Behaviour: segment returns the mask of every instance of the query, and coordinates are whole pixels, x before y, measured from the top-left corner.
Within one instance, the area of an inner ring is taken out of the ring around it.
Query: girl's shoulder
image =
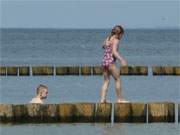
[[[113,41],[113,37],[111,36],[112,37],[108,36],[107,37],[105,41],[108,42],[112,42]]]
[[[113,46],[114,43],[118,43],[119,42],[119,38],[118,40],[115,36],[110,36],[112,37],[108,36],[107,37],[105,40],[105,44],[108,46]]]
[[[110,40],[111,43],[115,43],[116,41],[116,43],[120,41],[119,39],[118,39],[114,36],[112,36]]]
[[[113,44],[112,40],[106,40],[105,43],[108,47],[110,45]]]

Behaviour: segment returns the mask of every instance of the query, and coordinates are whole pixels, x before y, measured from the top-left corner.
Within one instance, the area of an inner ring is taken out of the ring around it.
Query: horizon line
[[[96,28],[85,27],[81,28],[77,27],[72,28],[74,27],[63,27],[65,28],[59,27],[0,27],[0,29],[113,29],[110,27],[98,27],[100,28],[96,27]],[[180,27],[123,27],[126,29],[180,29]]]

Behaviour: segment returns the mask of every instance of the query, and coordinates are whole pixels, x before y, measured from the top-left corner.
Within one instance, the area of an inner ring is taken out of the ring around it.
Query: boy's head
[[[42,84],[40,84],[37,88],[36,90],[37,94],[38,95],[39,95],[41,99],[46,99],[48,94],[48,87]]]

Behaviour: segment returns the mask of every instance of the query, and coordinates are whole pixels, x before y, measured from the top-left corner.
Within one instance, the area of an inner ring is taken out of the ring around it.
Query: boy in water
[[[41,84],[37,87],[36,92],[37,93],[36,97],[35,97],[28,103],[34,103],[43,104],[45,99],[47,98],[48,92],[48,87],[42,84]]]

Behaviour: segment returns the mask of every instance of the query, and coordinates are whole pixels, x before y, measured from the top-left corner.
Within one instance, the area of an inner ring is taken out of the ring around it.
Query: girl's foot
[[[124,99],[121,99],[117,100],[117,103],[129,103],[130,101]]]
[[[109,103],[109,101],[105,99],[106,100],[101,100],[100,103]]]

